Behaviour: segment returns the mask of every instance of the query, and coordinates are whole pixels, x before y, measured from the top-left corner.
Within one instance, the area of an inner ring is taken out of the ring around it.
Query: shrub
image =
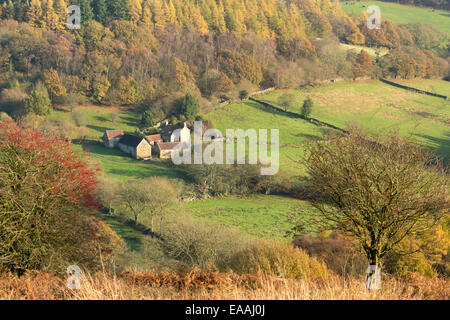
[[[26,112],[28,113],[32,112],[38,115],[44,116],[48,115],[51,111],[51,102],[48,96],[45,95],[41,93],[36,90],[33,90],[25,101],[25,103],[24,107]]]
[[[205,196],[209,195],[214,196],[222,196],[234,194],[239,194],[241,195],[256,192],[260,189],[259,181],[266,178],[260,175],[259,166],[253,165],[220,165],[214,164],[212,165],[189,165],[185,168],[187,176],[193,181],[196,186],[198,191]]]
[[[195,221],[191,216],[185,215],[176,217],[177,221],[171,224],[168,231],[164,236],[167,251],[173,256],[180,259],[190,266],[210,267],[224,264],[237,251],[243,248],[248,241],[248,239],[235,229],[216,225],[207,225],[203,223]]]
[[[93,195],[97,185],[96,170],[90,169],[82,154],[72,151],[69,144],[51,135],[44,135],[37,130],[21,128],[11,122],[0,125],[0,219],[0,236],[1,240],[0,251],[0,268],[21,272],[33,269],[63,271],[70,265],[75,264],[87,268],[95,268],[102,264],[99,258],[100,252],[104,261],[111,257],[121,242],[120,238],[101,220],[95,216],[97,206],[93,200]]]
[[[294,246],[298,247],[304,250],[309,254],[320,259],[325,262],[327,266],[334,272],[343,276],[352,276],[356,277],[362,274],[364,274],[367,268],[367,263],[366,259],[359,249],[358,243],[351,239],[334,232],[331,236],[327,237],[314,238],[309,235],[303,236],[293,241]]]
[[[239,96],[240,100],[247,100],[249,97],[249,92],[246,90],[242,90],[241,92],[240,90]]]
[[[301,110],[301,115],[306,118],[308,118],[310,115],[312,111],[313,106],[313,102],[311,98],[309,98],[305,100]]]
[[[392,274],[399,275],[405,275],[409,272],[415,272],[425,276],[432,277],[440,273],[448,276],[448,263],[446,260],[448,255],[448,251],[450,247],[450,240],[449,231],[445,229],[440,225],[425,233],[407,237],[398,246],[398,248],[386,256],[384,263],[386,270]]]
[[[76,109],[76,110],[72,112],[72,116],[74,120],[76,125],[80,127],[86,125],[88,119],[87,118],[86,112],[80,109]]]
[[[262,272],[266,274],[286,278],[300,279],[311,278],[325,278],[331,275],[325,264],[310,256],[304,251],[291,245],[282,243],[276,243],[265,241],[261,241],[250,246],[232,256],[227,266],[237,273],[244,274]]]

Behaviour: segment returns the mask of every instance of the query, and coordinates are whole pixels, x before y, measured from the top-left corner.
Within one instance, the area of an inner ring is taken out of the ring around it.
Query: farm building
[[[124,136],[124,132],[121,130],[107,130],[104,135],[102,139],[103,139],[103,144],[108,148],[113,148],[117,147],[117,145],[122,137]]]
[[[183,142],[161,142],[155,144],[155,153],[162,159],[167,159],[171,158],[172,153],[175,149],[176,148],[182,144],[188,146],[188,144]]]
[[[146,136],[147,141],[153,146],[155,145],[155,143],[162,142],[163,142],[163,140],[160,134],[156,134],[154,135]]]
[[[191,136],[190,134],[190,130],[185,123],[181,124],[173,125],[167,125],[163,128],[161,132],[161,136],[164,142],[168,143],[169,142],[179,142],[190,143]]]
[[[116,146],[122,151],[130,155],[134,158],[140,160],[150,159],[152,156],[152,146],[146,139],[126,134],[122,136],[122,137]]]

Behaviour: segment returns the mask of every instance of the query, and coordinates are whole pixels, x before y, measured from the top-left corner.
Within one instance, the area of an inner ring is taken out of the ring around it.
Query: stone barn
[[[107,130],[104,135],[102,139],[103,139],[103,144],[108,148],[116,148],[120,140],[124,135],[124,132],[121,130]]]
[[[121,151],[130,155],[134,158],[140,160],[144,160],[152,158],[152,146],[146,139],[131,135],[125,134],[120,140],[117,145],[117,146]]]

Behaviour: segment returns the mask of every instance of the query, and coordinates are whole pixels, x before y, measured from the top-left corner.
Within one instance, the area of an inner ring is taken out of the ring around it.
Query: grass
[[[116,258],[117,265],[119,265],[121,269],[140,270],[151,270],[154,268],[165,270],[174,270],[180,262],[165,253],[162,241],[143,234],[115,219],[106,215],[102,215],[102,217],[124,242],[125,246],[124,250]]]
[[[84,115],[84,122],[86,123],[81,125],[88,127],[88,135],[92,137],[101,137],[106,130],[117,129],[121,129],[128,133],[134,133],[138,126],[140,119],[140,115],[131,109],[122,107],[81,106],[76,108],[77,112],[82,112]],[[60,108],[50,114],[49,119],[59,122],[67,122],[72,124],[76,124],[72,113],[67,110]],[[118,116],[116,121],[114,124],[110,119],[110,115],[115,112]],[[72,138],[78,138],[77,136]]]
[[[86,151],[91,158],[98,161],[103,171],[107,176],[121,180],[136,179],[143,179],[158,176],[166,177],[172,179],[181,178],[182,174],[175,168],[170,168],[168,163],[166,161],[158,159],[154,159],[146,161],[138,161],[121,152],[120,150],[107,148],[99,144],[91,144],[81,146],[77,145],[73,148]]]
[[[359,14],[367,10],[367,7],[371,5],[376,5],[380,7],[382,16],[384,18],[399,24],[405,24],[415,22],[429,23],[434,25],[439,30],[448,34],[450,34],[450,12],[442,10],[434,10],[430,8],[423,8],[378,1],[347,1],[341,2],[343,9],[348,13],[353,12]]]
[[[280,139],[280,171],[294,175],[303,175],[304,173],[298,163],[298,161],[303,153],[304,144],[308,138],[320,136],[321,130],[313,125],[300,119],[287,116],[280,112],[272,111],[268,110],[256,102],[248,101],[242,103],[230,105],[213,111],[205,115],[204,118],[213,121],[221,132],[226,135],[226,129],[241,129],[245,130],[250,129],[279,129]]]
[[[245,198],[237,197],[230,197],[219,199],[206,200],[191,202],[186,204],[186,210],[192,214],[197,218],[209,222],[230,226],[234,226],[242,231],[254,236],[271,240],[286,241],[292,240],[285,233],[293,228],[292,217],[298,212],[309,217],[314,209],[307,202],[287,197],[277,196],[270,195],[270,196],[257,195]]]
[[[405,136],[409,136],[415,139],[428,148],[437,150],[439,154],[448,160],[450,153],[450,132],[449,128],[450,118],[449,108],[450,102],[439,98],[418,94],[384,84],[378,81],[368,81],[359,83],[347,82],[304,90],[293,90],[297,101],[297,106],[288,111],[299,113],[303,102],[308,96],[316,103],[311,116],[318,119],[343,128],[352,122],[357,122],[364,128],[372,132],[383,134],[393,131]],[[259,97],[261,99],[276,104],[279,96],[286,91],[276,91]],[[418,87],[430,85],[428,81],[416,81],[414,86]],[[439,85],[440,90],[445,90],[446,82],[433,81]]]
[[[450,82],[442,80],[433,80],[429,79],[425,80],[418,80],[414,79],[412,80],[396,79],[395,82],[400,84],[419,89],[438,94],[450,97]]]
[[[384,280],[382,289],[378,292],[372,292],[365,289],[364,279],[346,278],[335,276],[330,276],[326,279],[306,279],[296,280],[267,276],[262,274],[254,275],[237,275],[231,272],[225,273],[209,272],[195,269],[188,272],[170,273],[160,273],[156,272],[111,274],[106,272],[101,272],[94,274],[82,273],[80,290],[69,290],[66,285],[66,279],[42,272],[28,272],[21,277],[8,273],[0,273],[0,299],[5,300],[237,300],[396,300],[448,300],[450,296],[449,290],[450,286],[449,280],[440,278],[430,279],[414,274],[399,278],[388,277]]]

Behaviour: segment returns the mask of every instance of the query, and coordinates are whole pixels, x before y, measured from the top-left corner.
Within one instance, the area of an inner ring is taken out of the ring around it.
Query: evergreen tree
[[[141,119],[141,125],[144,127],[152,127],[156,124],[155,123],[152,113],[148,110],[144,112]]]
[[[313,106],[313,102],[311,98],[307,98],[304,102],[304,103],[301,110],[301,115],[305,118],[309,118],[310,115],[312,111]]]
[[[188,93],[189,94],[186,94],[182,101],[180,105],[180,113],[184,115],[185,116],[187,120],[192,120],[196,117],[198,112],[199,106],[198,100],[192,95]]]
[[[43,26],[43,14],[42,5],[40,0],[31,0],[26,15],[26,19],[31,26],[35,27],[39,27]]]
[[[53,0],[45,0],[44,12],[44,16],[45,24],[48,28],[52,30],[56,30],[60,29],[59,20],[59,18],[55,11],[54,7],[54,3]]]
[[[111,15],[114,20],[128,20],[129,18],[129,13],[125,4],[124,0],[115,0],[109,2],[110,6],[110,10]]]
[[[82,22],[86,22],[94,19],[94,14],[91,5],[90,0],[79,0],[79,4],[81,12],[81,20]]]
[[[108,17],[108,7],[106,3],[106,0],[94,0],[93,5],[93,7],[95,18],[97,21],[103,24],[106,24]]]
[[[126,0],[126,7],[129,13],[129,16],[131,21],[136,23],[141,19],[142,15],[142,9],[141,0]]]
[[[57,15],[58,19],[58,21],[57,30],[61,30],[65,29],[68,15],[67,12],[67,8],[68,6],[65,0],[55,0],[54,3],[55,14]]]
[[[51,111],[51,102],[48,96],[45,95],[41,93],[37,90],[33,90],[29,96],[25,101],[25,111],[28,113],[34,113],[38,115],[44,116],[48,115]]]
[[[15,10],[14,3],[10,0],[8,2],[4,2],[3,5],[2,15],[3,19],[14,19],[15,15]]]

